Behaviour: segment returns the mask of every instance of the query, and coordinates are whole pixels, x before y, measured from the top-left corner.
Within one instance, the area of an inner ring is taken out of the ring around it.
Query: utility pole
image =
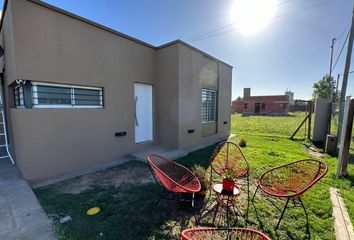
[[[333,53],[334,45],[336,41],[336,38],[332,38],[331,49],[330,64],[329,78],[330,76],[331,78],[332,72],[332,67],[333,57]]]
[[[347,85],[350,68],[352,51],[353,46],[354,30],[354,4],[353,6],[352,15],[352,19],[350,31],[350,36],[349,34],[347,53],[344,71],[343,76],[341,92],[340,103],[339,121],[337,135],[339,142],[342,129],[343,117],[344,109],[344,105],[346,94]]]
[[[332,79],[332,69],[333,55],[334,43],[335,45],[336,38],[332,38],[331,48],[330,63],[329,79],[330,87],[330,98],[333,105],[333,94],[334,90],[332,84],[331,77]]]

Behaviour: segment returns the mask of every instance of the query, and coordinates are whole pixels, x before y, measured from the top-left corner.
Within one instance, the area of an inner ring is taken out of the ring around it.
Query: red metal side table
[[[241,191],[239,187],[235,185],[234,189],[233,187],[233,192],[227,192],[223,190],[223,188],[222,183],[217,183],[212,186],[212,190],[217,194],[217,202],[221,207],[225,208],[226,212],[227,226],[229,229],[230,225],[230,221],[229,217],[230,213],[229,213],[231,208],[233,209],[236,214],[238,212],[235,210],[236,204],[235,206],[236,202],[235,200],[241,193]],[[218,206],[216,211],[217,212],[218,210]]]

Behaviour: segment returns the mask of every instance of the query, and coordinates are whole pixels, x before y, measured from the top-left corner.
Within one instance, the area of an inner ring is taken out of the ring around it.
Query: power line
[[[345,29],[344,29],[342,33],[337,36],[339,37],[336,37],[335,46],[336,44],[336,51],[341,48],[341,46],[343,42],[343,37],[346,32],[349,31],[350,27],[350,25],[349,23]],[[339,42],[339,43],[336,42],[340,41]]]
[[[350,26],[350,24],[348,24],[344,31],[336,38],[337,40],[337,41],[342,38],[346,31],[347,32],[349,30]]]
[[[216,30],[196,36],[190,39],[193,42],[202,40],[219,35],[221,35],[237,30],[242,29],[242,27],[237,27],[239,28],[235,28],[221,32],[212,33],[216,31]],[[283,17],[296,14],[313,8],[319,7],[328,3],[332,1],[333,0],[328,0],[308,7],[284,14],[280,15],[267,19],[264,20],[265,22],[270,21]],[[229,24],[229,26],[234,25],[234,22],[233,24]],[[219,28],[226,28],[226,26]]]
[[[340,51],[333,66],[332,71],[332,73],[335,68],[341,55],[345,45],[348,39],[350,31],[348,31],[347,35],[344,41]]]
[[[210,34],[213,33],[217,32],[221,30],[229,27],[235,25],[235,22],[222,26],[208,32],[201,34],[191,38],[187,39],[187,41],[194,41],[192,40],[197,39],[199,38]],[[287,0],[285,1],[284,1],[280,3],[273,6],[271,7],[274,8],[275,8],[285,4],[293,0]]]

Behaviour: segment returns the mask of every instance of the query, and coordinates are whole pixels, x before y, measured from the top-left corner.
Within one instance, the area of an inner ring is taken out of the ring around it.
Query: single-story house
[[[178,40],[157,47],[73,14],[38,0],[5,0],[0,26],[0,43],[5,53],[1,58],[2,80],[8,135],[9,149],[24,178],[33,183],[97,165],[119,159],[127,154],[156,146],[161,146],[167,149],[190,151],[204,145],[214,143],[228,137],[230,130],[230,113],[232,66],[182,41]]]
[[[232,102],[232,108],[236,113],[249,114],[280,115],[284,115],[288,114],[289,108],[289,95],[285,94],[286,95],[259,96],[251,96],[251,88],[244,88],[244,94],[243,98],[237,99]]]

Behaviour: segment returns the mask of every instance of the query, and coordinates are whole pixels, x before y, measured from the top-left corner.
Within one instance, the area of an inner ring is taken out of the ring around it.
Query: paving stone
[[[57,238],[52,230],[49,219],[44,212],[32,190],[27,182],[22,177],[15,165],[13,165],[8,161],[1,159],[0,162],[0,239],[13,240],[55,240]]]

